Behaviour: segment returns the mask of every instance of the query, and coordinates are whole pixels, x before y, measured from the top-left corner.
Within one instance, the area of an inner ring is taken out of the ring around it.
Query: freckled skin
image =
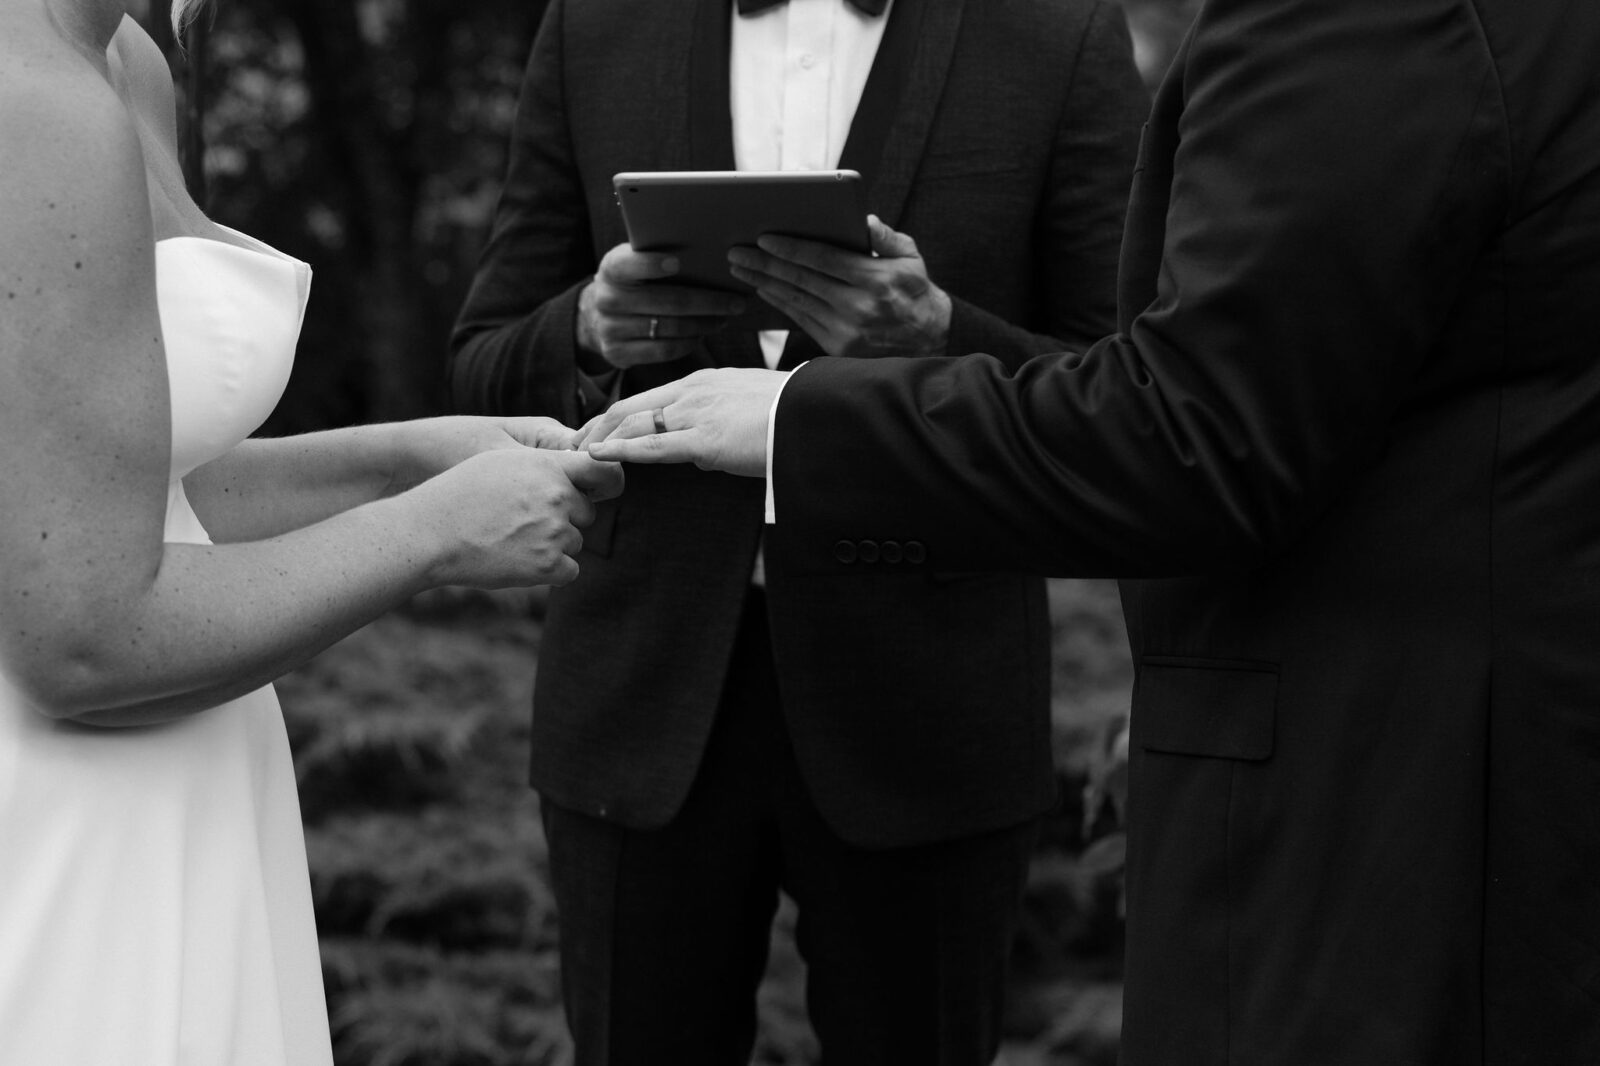
[[[0,319],[0,456],[5,456],[7,505],[0,509],[0,598],[0,662],[45,713],[98,725],[129,725],[189,715],[255,689],[399,602],[440,583],[495,587],[570,581],[580,528],[593,519],[592,503],[620,490],[620,472],[571,449],[571,432],[545,419],[442,419],[246,443],[186,476],[184,488],[216,547],[163,542],[170,472],[170,400],[152,266],[158,236],[226,240],[177,183],[175,105],[166,60],[116,0],[20,0],[0,7],[0,275],[10,307]]]

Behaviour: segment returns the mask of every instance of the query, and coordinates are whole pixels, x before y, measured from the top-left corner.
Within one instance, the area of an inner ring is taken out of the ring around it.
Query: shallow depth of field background
[[[429,594],[350,637],[280,684],[298,769],[336,1051],[339,1066],[559,1066],[571,1058],[561,1015],[556,923],[536,798],[525,785],[529,705],[545,602],[538,590],[497,596],[448,590]],[[518,84],[544,0],[219,0],[181,55],[164,30],[166,0],[156,0],[145,24],[169,49],[180,90],[181,132],[192,182],[210,215],[312,263],[317,277],[289,393],[262,432],[276,434],[444,412],[445,337],[467,287],[498,191]],[[1107,583],[1060,580],[1050,584],[1055,636],[1055,757],[1062,799],[1037,849],[1015,952],[1003,1066],[1112,1064],[1120,1025],[1121,736],[1131,675],[1115,589]],[[800,1065],[817,1061],[817,1047],[804,1018],[803,962],[795,955],[787,906],[774,931],[755,1062]],[[1123,0],[1146,82],[1156,82],[1199,0]]]

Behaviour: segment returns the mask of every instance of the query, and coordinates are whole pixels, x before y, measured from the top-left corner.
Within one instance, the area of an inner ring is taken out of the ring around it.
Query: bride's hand
[[[623,490],[623,473],[619,465],[597,461],[580,452],[521,448],[495,449],[474,456],[397,502],[412,506],[422,523],[434,532],[438,546],[430,582],[489,588],[532,585],[565,585],[578,575],[576,556],[582,545],[581,531],[594,521],[596,501],[613,498]]]
[[[576,432],[553,419],[541,417],[505,417],[447,416],[391,424],[396,437],[394,468],[391,472],[388,494],[403,491],[435,476],[482,452],[523,447],[565,451],[574,450]]]

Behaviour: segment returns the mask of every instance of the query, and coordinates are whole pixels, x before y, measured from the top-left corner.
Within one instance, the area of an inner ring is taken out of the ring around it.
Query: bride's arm
[[[220,547],[163,544],[170,428],[164,356],[154,290],[154,255],[140,150],[122,103],[83,58],[62,45],[0,72],[0,273],[0,544],[0,663],[44,713],[103,724],[131,724],[191,713],[267,681],[424,587],[445,583],[493,585],[571,581],[580,524],[593,513],[584,495],[615,492],[618,475],[575,454],[510,448],[481,454],[412,490],[282,536]]]
[[[567,449],[575,432],[548,418],[446,417],[347,428],[279,438],[250,439],[184,477],[185,494],[211,537],[217,543],[262,539],[308,526],[356,506],[405,491],[479,452],[500,448],[534,447]]]

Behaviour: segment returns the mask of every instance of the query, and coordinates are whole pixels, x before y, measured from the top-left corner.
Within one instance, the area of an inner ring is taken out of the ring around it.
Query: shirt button
[[[890,564],[899,564],[902,560],[902,546],[899,542],[892,540],[887,540],[881,543],[880,553],[883,561]]]
[[[798,61],[801,68],[809,71],[816,63],[816,57],[811,52],[801,54]]]
[[[839,540],[834,546],[833,553],[836,560],[841,563],[848,565],[856,562],[858,555],[856,544],[848,540]]]
[[[904,548],[904,555],[905,561],[913,565],[919,565],[925,562],[927,555],[925,546],[919,541],[912,540],[905,543]]]
[[[859,558],[861,562],[870,564],[878,562],[880,555],[880,546],[874,540],[862,540],[859,544]]]

